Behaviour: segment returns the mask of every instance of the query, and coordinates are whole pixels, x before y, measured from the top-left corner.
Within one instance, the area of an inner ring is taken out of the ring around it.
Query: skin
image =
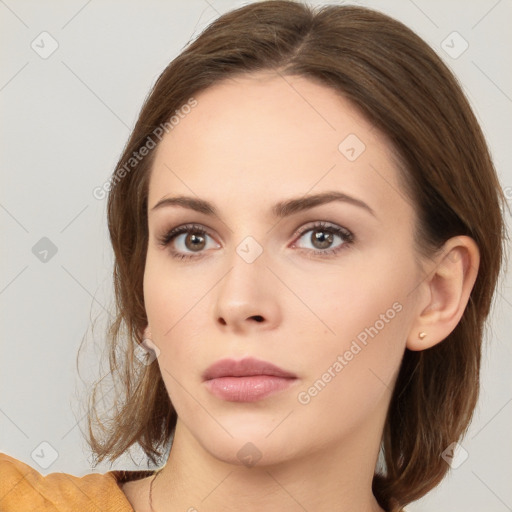
[[[404,350],[423,350],[443,340],[454,328],[462,314],[478,269],[478,249],[470,237],[451,238],[436,257],[422,257],[412,244],[417,215],[398,182],[399,171],[387,139],[335,91],[303,77],[260,72],[223,81],[195,96],[199,104],[166,135],[158,147],[149,184],[149,238],[144,279],[144,295],[149,327],[146,334],[160,351],[158,359],[164,382],[179,419],[170,458],[154,483],[153,494],[154,511],[221,510],[271,511],[382,511],[370,490],[388,405]],[[200,374],[215,361],[227,357],[239,359],[247,355],[268,361],[298,376],[290,388],[253,403],[226,402],[208,392]],[[279,201],[332,190],[344,193],[365,202],[373,211],[345,202],[331,202],[279,219],[272,216],[271,207]],[[311,239],[314,229],[298,235],[297,229],[310,226],[318,220],[346,228],[354,235],[353,243],[344,242],[337,234],[325,250]],[[206,245],[198,253],[183,234],[164,248],[157,240],[171,229],[190,222],[206,228]],[[332,366],[364,329],[374,325],[384,314],[389,320],[333,378]],[[152,209],[163,197],[186,195],[211,201],[218,210],[218,218],[175,205]],[[124,485],[123,489],[136,511],[149,511],[149,478]],[[350,134],[355,134],[367,148],[352,162],[337,147]],[[264,251],[250,264],[235,249],[250,235]],[[331,368],[331,379],[306,405],[297,399]],[[236,453],[249,442],[260,458],[254,467],[245,466]],[[183,261],[172,256],[172,251],[194,257]],[[385,312],[400,307],[392,319]],[[335,255],[324,251],[341,246]],[[428,334],[422,341],[417,336],[422,330]]]

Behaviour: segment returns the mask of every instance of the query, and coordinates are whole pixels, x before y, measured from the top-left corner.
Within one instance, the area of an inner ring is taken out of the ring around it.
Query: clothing
[[[80,477],[64,473],[53,473],[43,476],[32,467],[4,453],[0,453],[0,512],[9,512],[135,512],[118,484],[151,476],[155,472],[150,470],[131,471],[115,470],[103,474],[93,473]]]
[[[65,473],[53,473],[43,476],[32,467],[12,457],[0,452],[0,512],[135,512],[119,485],[125,482],[141,479],[153,475],[156,471],[148,470],[131,471],[123,470],[115,470],[103,474],[93,473],[78,477]]]

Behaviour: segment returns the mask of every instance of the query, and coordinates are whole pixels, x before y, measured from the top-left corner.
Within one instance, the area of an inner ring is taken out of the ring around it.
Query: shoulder
[[[0,452],[0,511],[5,512],[19,512],[29,510],[35,510],[39,512],[96,511],[101,510],[107,512],[133,512],[132,507],[120,487],[120,483],[150,472],[114,471],[103,474],[93,473],[80,477],[64,473],[51,473],[44,476],[29,465],[6,454]]]

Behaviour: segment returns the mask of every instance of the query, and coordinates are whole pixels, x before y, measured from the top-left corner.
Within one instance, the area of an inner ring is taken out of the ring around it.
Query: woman
[[[114,472],[77,479],[51,476],[44,483],[28,472],[24,489],[35,500],[63,485],[53,502],[85,507],[87,498],[109,510],[166,511],[185,510],[280,510],[399,511],[438,485],[449,469],[449,456],[468,427],[477,399],[482,334],[500,270],[504,232],[502,213],[503,196],[482,132],[455,78],[426,43],[400,23],[380,13],[359,7],[331,6],[316,10],[295,2],[272,1],[252,4],[219,17],[165,69],[149,96],[109,184],[108,221],[115,257],[114,282],[119,313],[110,330],[112,370],[126,390],[111,421],[95,418],[96,394],[92,401],[88,440],[99,461],[118,458],[137,442],[154,463],[166,458],[159,472]],[[0,466],[12,488],[15,460],[5,456]],[[15,489],[3,499],[7,510],[16,510]],[[123,347],[126,337],[149,348],[145,357],[129,343]]]

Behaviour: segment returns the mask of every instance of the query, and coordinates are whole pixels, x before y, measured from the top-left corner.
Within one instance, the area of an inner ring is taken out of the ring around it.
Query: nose
[[[214,318],[217,325],[222,330],[240,334],[247,333],[254,330],[263,331],[275,329],[281,320],[281,310],[279,302],[279,296],[275,293],[277,282],[275,277],[266,266],[266,258],[263,254],[250,264],[236,253],[232,259],[230,269],[216,288],[213,309]]]

